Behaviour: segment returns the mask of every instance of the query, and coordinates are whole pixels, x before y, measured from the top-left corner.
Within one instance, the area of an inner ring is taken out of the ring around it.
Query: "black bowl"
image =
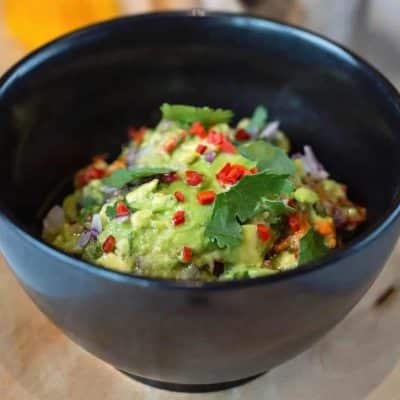
[[[243,16],[216,14],[198,17],[185,13],[143,15],[118,19],[75,32],[40,49],[23,60],[3,77],[0,84],[0,159],[3,187],[1,194],[0,235],[2,250],[19,281],[40,309],[70,337],[89,351],[121,370],[169,388],[191,390],[220,388],[268,370],[306,349],[343,318],[367,290],[384,264],[399,234],[400,156],[400,99],[394,88],[375,70],[356,56],[333,43],[312,33],[276,22]],[[40,240],[40,223],[44,209],[70,189],[70,179],[74,171],[88,162],[93,154],[106,152],[117,153],[129,125],[153,124],[159,117],[158,107],[163,101],[232,108],[238,116],[248,115],[258,103],[267,105],[273,118],[279,119],[296,147],[309,142],[335,177],[348,184],[351,197],[368,207],[368,221],[361,233],[323,261],[272,277],[222,283],[173,282],[127,275],[85,263],[52,248]]]

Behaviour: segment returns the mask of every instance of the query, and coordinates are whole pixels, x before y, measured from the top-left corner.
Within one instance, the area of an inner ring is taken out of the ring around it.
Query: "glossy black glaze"
[[[344,317],[370,286],[390,253],[399,234],[400,144],[400,102],[397,93],[383,77],[359,59],[329,41],[301,30],[274,22],[246,17],[216,14],[204,17],[176,13],[130,17],[105,23],[72,34],[41,49],[17,65],[0,81],[0,165],[2,173],[0,228],[1,248],[19,281],[42,311],[77,343],[117,368],[146,379],[190,385],[229,382],[262,373],[306,349]],[[42,205],[56,200],[47,196],[54,192],[60,196],[67,190],[72,173],[90,160],[91,155],[110,151],[116,154],[130,124],[154,123],[159,117],[157,107],[164,101],[233,108],[238,116],[248,115],[257,104],[267,104],[272,118],[279,118],[297,147],[303,143],[311,144],[332,174],[349,185],[351,196],[369,208],[369,219],[364,230],[344,248],[320,263],[277,276],[239,282],[207,284],[179,283],[127,276],[81,262],[51,248],[38,239]]]

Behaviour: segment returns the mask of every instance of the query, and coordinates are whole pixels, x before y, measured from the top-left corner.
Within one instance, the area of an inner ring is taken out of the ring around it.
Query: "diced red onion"
[[[268,123],[264,129],[261,132],[259,136],[259,138],[267,139],[271,139],[270,140],[275,138],[278,131],[280,125],[280,121],[273,121],[269,123]]]
[[[92,237],[92,233],[89,229],[81,234],[77,242],[76,243],[76,247],[81,248],[85,247],[91,239]]]
[[[91,229],[93,231],[98,232],[96,233],[101,233],[102,229],[102,225],[100,215],[97,213],[92,216]]]
[[[328,178],[329,176],[328,172],[325,170],[323,166],[316,157],[310,145],[305,145],[304,148],[304,153],[306,161],[306,164],[308,167],[310,175],[316,179],[320,180]]]
[[[304,145],[304,155],[297,153],[291,156],[293,160],[299,159],[303,162],[305,170],[313,179],[317,180],[321,180],[325,179],[329,177],[329,173],[325,169],[316,157],[310,145]]]
[[[81,248],[85,247],[89,242],[91,239],[96,240],[98,235],[101,233],[102,229],[102,225],[100,215],[97,213],[92,216],[92,220],[90,229],[87,230],[82,233],[79,238],[76,244],[76,247]]]
[[[212,163],[216,157],[216,153],[214,151],[211,151],[207,152],[204,156],[204,160],[208,162],[208,163]]]
[[[43,221],[43,226],[45,231],[51,234],[55,234],[59,232],[64,224],[65,218],[64,212],[63,208],[57,205],[50,209]]]

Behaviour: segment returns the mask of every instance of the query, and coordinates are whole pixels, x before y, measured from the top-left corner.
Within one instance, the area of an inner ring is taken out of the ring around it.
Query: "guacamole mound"
[[[345,185],[332,180],[309,146],[304,146],[304,152],[289,156],[290,143],[277,121],[268,121],[268,110],[260,105],[249,118],[243,119],[235,126],[230,123],[234,113],[228,110],[165,104],[161,108],[163,118],[155,128],[128,128],[129,140],[116,160],[108,162],[105,156],[95,156],[91,164],[78,171],[74,180],[75,191],[64,199],[62,206],[54,206],[44,219],[43,238],[52,245],[92,263],[121,272],[160,278],[204,281],[242,279],[264,276],[295,268],[321,257],[341,244],[341,233],[355,230],[366,218],[366,209],[349,201]]]

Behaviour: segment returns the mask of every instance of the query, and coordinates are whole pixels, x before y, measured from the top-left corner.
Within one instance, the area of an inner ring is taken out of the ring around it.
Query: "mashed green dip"
[[[140,275],[173,279],[208,280],[226,280],[259,277],[294,268],[324,256],[328,252],[341,244],[340,232],[353,230],[366,219],[366,210],[354,204],[348,199],[345,186],[331,179],[309,146],[304,146],[304,152],[289,156],[290,144],[278,121],[268,121],[268,112],[264,107],[258,106],[252,116],[242,120],[235,126],[229,125],[234,114],[228,110],[164,104],[161,108],[163,118],[155,128],[128,129],[130,140],[117,159],[109,163],[104,156],[95,156],[91,164],[78,172],[75,177],[75,191],[64,199],[62,207],[56,206],[51,209],[44,221],[43,238],[56,247],[90,262],[115,270]]]

